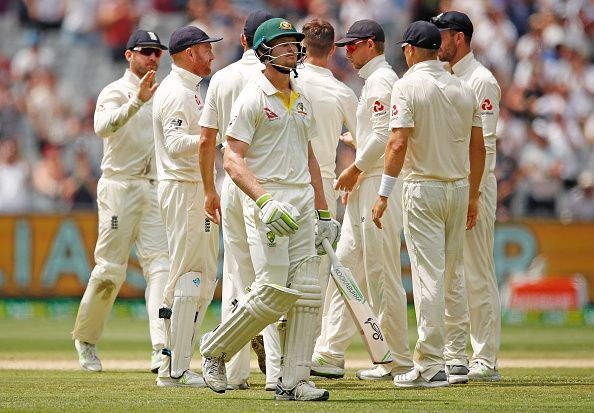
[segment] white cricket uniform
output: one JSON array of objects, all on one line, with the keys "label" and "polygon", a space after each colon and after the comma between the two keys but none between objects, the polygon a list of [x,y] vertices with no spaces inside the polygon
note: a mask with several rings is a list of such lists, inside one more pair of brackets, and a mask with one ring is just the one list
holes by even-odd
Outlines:
[{"label": "white cricket uniform", "polygon": [[464,253],[465,276],[470,318],[470,337],[473,350],[472,361],[478,360],[492,368],[496,368],[501,332],[501,317],[500,300],[493,256],[495,217],[497,200],[497,182],[494,174],[496,159],[496,127],[499,114],[500,88],[491,72],[475,59],[474,55],[471,51],[452,67],[453,73],[473,89],[480,107],[486,153],[485,166],[481,182],[478,206],[479,210],[476,225],[472,230],[466,231]]},{"label": "white cricket uniform", "polygon": [[[255,276],[249,252],[242,205],[244,194],[229,177],[225,176],[221,191],[221,203],[224,255],[223,263],[222,320],[226,320],[233,309],[233,302],[244,296],[247,288],[254,282]],[[255,55],[254,51],[250,49],[245,52],[240,60],[220,70],[214,74],[209,85],[202,114],[198,125],[218,130],[219,143],[224,142],[232,105],[251,77],[263,70],[264,66]],[[250,369],[250,346],[246,344],[226,365],[228,384],[240,384],[249,379]],[[278,345],[278,339],[271,335],[279,336],[274,325],[264,329],[264,336],[267,349],[267,382],[275,382],[280,373],[280,365],[281,351]],[[270,345],[276,341],[277,346]]]},{"label": "white cricket uniform", "polygon": [[470,171],[469,146],[472,126],[482,127],[478,104],[472,90],[460,80],[446,72],[438,60],[416,63],[393,85],[390,128],[412,128],[402,171],[404,182],[402,199],[405,237],[411,262],[413,289],[419,339],[415,347],[414,362],[421,375],[428,380],[444,368],[445,333],[455,325],[459,334],[449,334],[451,353],[445,355],[448,365],[467,365],[465,350],[468,318],[468,311],[463,269],[463,250],[469,186],[468,177]]},{"label": "white cricket uniform", "polygon": [[199,127],[198,123],[203,106],[200,90],[200,77],[172,64],[172,71],[162,82],[153,99],[153,112],[159,203],[166,227],[171,263],[171,270],[164,294],[164,305],[171,308],[173,301],[174,290],[179,276],[189,272],[201,272],[198,308],[206,308],[212,299],[216,282],[218,246],[218,230],[204,214],[204,195],[199,168],[198,150],[199,136]]},{"label": "white cricket uniform", "polygon": [[158,208],[152,125],[152,106],[151,102],[143,103],[137,96],[140,79],[127,69],[124,76],[104,88],[98,98],[94,120],[95,133],[104,141],[104,153],[101,166],[102,173],[97,190],[98,216],[98,237],[95,252],[95,265],[81,302],[72,338],[95,344],[100,339],[115,299],[125,279],[129,256],[132,246],[136,246],[137,254],[147,285],[145,295],[150,327],[150,334],[153,350],[158,350],[164,347],[164,323],[157,316],[169,270],[169,259],[165,237],[165,228]]},{"label": "white cricket uniform", "polygon": [[[406,293],[401,281],[400,236],[402,229],[402,213],[400,205],[394,202],[395,206],[386,211],[383,230],[376,229],[371,216],[371,209],[381,182],[383,170],[383,155],[389,132],[388,127],[390,116],[390,99],[392,88],[398,77],[386,61],[383,54],[369,61],[358,73],[366,81],[360,96],[356,113],[357,158],[355,163],[363,172],[359,186],[349,194],[337,255],[342,264],[351,269],[355,279],[369,299],[395,360],[393,364],[384,366],[387,373],[394,369],[398,372],[411,370],[412,363],[407,334],[407,309]],[[323,320],[322,333],[316,344],[316,352],[341,359],[358,330],[338,290],[334,287],[328,289],[326,313]],[[369,152],[370,146],[379,147],[379,152]]]}]

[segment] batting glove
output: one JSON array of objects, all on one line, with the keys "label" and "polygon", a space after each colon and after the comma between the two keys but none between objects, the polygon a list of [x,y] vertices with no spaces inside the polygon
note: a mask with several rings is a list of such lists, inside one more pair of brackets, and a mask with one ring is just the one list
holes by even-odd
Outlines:
[{"label": "batting glove", "polygon": [[340,237],[341,224],[336,220],[331,218],[330,212],[326,210],[316,210],[317,220],[315,230],[315,242],[316,250],[318,255],[325,255],[326,252],[322,244],[322,241],[327,238],[332,245],[333,249],[336,249],[337,243]]},{"label": "batting glove", "polygon": [[269,193],[263,195],[256,200],[256,203],[260,210],[259,216],[262,221],[275,235],[282,236],[288,236],[295,233],[299,228],[297,221],[299,214],[295,207],[288,203],[282,203],[273,199]]}]

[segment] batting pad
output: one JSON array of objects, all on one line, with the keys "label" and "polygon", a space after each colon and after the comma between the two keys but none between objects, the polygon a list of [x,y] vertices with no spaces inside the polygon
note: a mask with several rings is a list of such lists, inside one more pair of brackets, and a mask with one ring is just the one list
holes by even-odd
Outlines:
[{"label": "batting pad", "polygon": [[270,324],[277,321],[282,314],[286,313],[289,309],[301,295],[299,291],[272,284],[264,284],[253,289],[243,297],[242,301],[226,320],[213,331],[204,336],[201,345],[201,354],[205,357],[223,357],[226,362],[264,328]]},{"label": "batting pad", "polygon": [[312,256],[307,258],[295,269],[290,287],[301,292],[301,296],[287,314],[287,321],[285,347],[282,370],[282,382],[284,388],[292,388],[301,380],[309,381],[311,362],[317,331],[316,325],[319,321],[319,315],[321,304],[321,287],[319,283],[319,268],[322,257]]},{"label": "batting pad", "polygon": [[189,272],[184,274],[178,279],[174,292],[174,297],[170,322],[170,332],[169,337],[171,342],[168,343],[171,354],[170,376],[174,378],[180,377],[185,371],[189,369],[194,349],[195,337],[198,335],[199,325],[203,318],[199,317],[198,308],[198,299],[200,295],[201,285],[201,273],[197,272]]}]

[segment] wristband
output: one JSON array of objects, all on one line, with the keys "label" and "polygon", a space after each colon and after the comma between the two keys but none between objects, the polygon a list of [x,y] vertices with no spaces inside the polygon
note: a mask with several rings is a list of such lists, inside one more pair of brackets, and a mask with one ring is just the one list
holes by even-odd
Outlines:
[{"label": "wristband", "polygon": [[318,220],[326,221],[330,221],[331,219],[331,215],[329,210],[316,210],[316,213]]},{"label": "wristband", "polygon": [[378,193],[381,196],[385,197],[389,197],[393,190],[397,180],[397,177],[390,176],[382,173],[382,177],[380,187]]},{"label": "wristband", "polygon": [[261,209],[268,201],[272,199],[272,197],[269,193],[265,193],[256,200],[256,205]]}]

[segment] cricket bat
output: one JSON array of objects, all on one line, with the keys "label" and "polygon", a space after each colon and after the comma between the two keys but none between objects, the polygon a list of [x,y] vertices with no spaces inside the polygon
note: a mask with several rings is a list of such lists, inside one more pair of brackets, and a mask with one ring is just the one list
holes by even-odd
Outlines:
[{"label": "cricket bat", "polygon": [[351,271],[340,263],[328,239],[323,239],[322,244],[331,262],[332,267],[331,272],[332,277],[348,308],[358,328],[373,363],[376,364],[385,364],[393,361],[393,357],[380,328],[379,323],[370,306],[353,277]]}]

